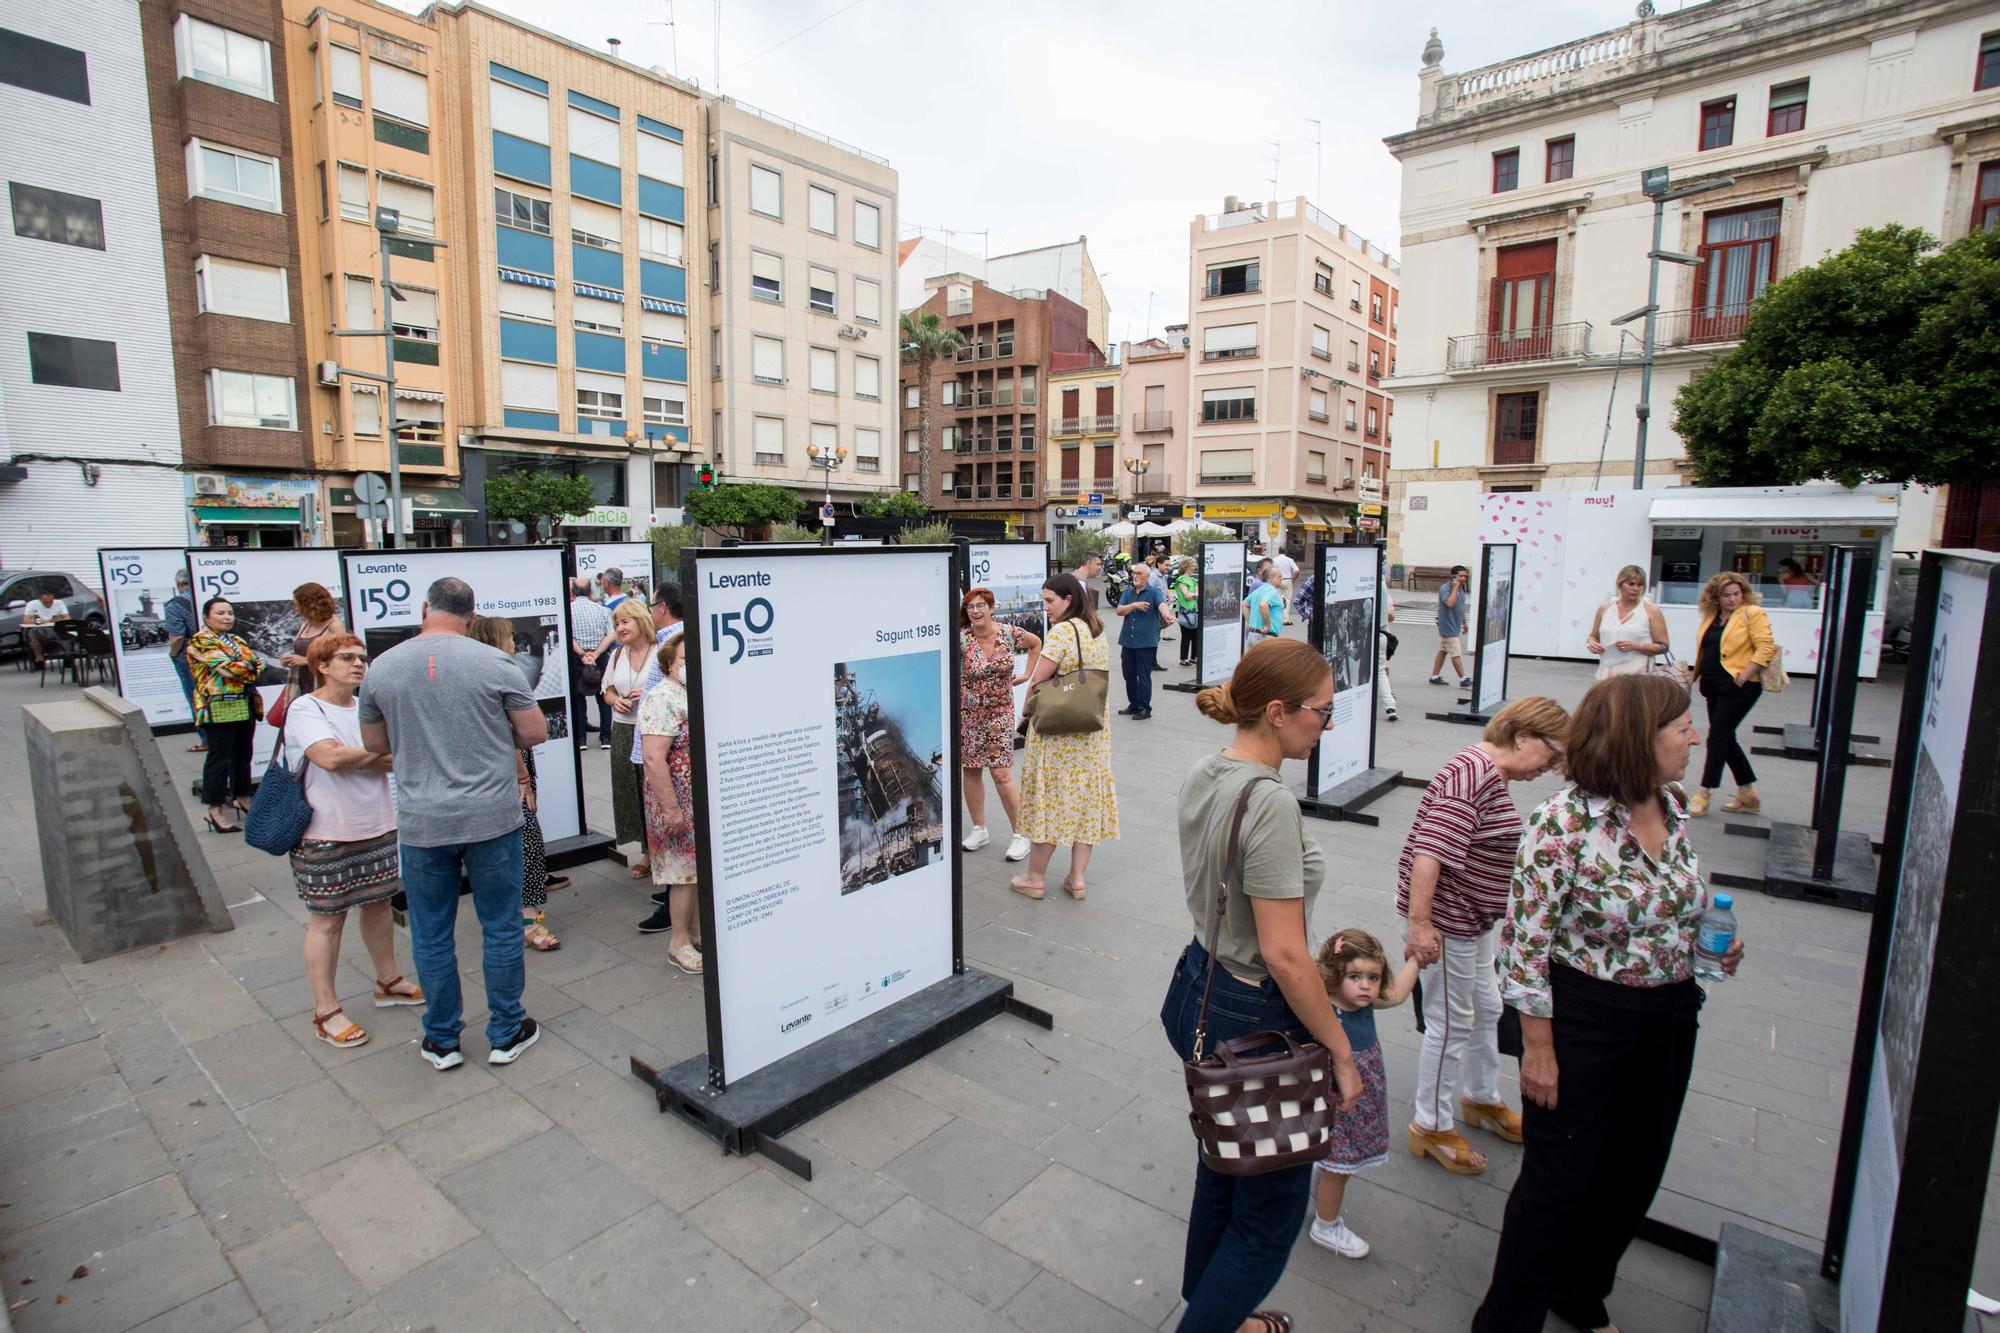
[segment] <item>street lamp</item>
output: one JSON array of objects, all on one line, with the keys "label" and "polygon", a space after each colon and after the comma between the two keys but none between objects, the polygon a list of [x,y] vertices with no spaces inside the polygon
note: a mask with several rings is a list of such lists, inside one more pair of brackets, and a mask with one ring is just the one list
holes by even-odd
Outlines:
[{"label": "street lamp", "polygon": [[844,461],[848,451],[845,446],[838,446],[830,450],[823,449],[816,444],[808,444],[807,450],[809,466],[823,471],[825,475],[823,479],[824,489],[822,513],[822,545],[831,545],[834,527],[829,517],[832,509],[830,490],[832,472]]},{"label": "street lamp", "polygon": [[1135,500],[1140,493],[1141,480],[1151,466],[1150,460],[1128,457],[1123,462],[1122,466],[1133,478],[1133,495]]},{"label": "street lamp", "polygon": [[1646,169],[1642,174],[1642,192],[1654,201],[1653,236],[1649,255],[1648,301],[1645,307],[1613,322],[1620,325],[1643,314],[1644,324],[1641,366],[1641,385],[1636,417],[1634,489],[1644,489],[1647,437],[1650,414],[1650,388],[1653,368],[1658,307],[1659,266],[1662,261],[1696,267],[1701,261],[1695,256],[1662,250],[1664,215],[1666,203],[1734,185],[1733,177],[1725,176],[1702,180],[1675,188],[1670,185],[1670,169],[1664,165]]}]

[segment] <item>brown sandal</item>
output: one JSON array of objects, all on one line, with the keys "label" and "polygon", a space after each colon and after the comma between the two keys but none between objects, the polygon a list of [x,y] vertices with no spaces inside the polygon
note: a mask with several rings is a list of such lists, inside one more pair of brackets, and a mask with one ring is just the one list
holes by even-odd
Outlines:
[{"label": "brown sandal", "polygon": [[1248,1318],[1259,1321],[1263,1326],[1266,1333],[1290,1333],[1293,1328],[1292,1316],[1283,1312],[1274,1310],[1270,1311],[1255,1311]]},{"label": "brown sandal", "polygon": [[1462,1099],[1460,1120],[1466,1126],[1486,1129],[1508,1142],[1518,1144],[1523,1141],[1522,1114],[1508,1107],[1503,1103],[1490,1104],[1476,1103]]},{"label": "brown sandal", "polygon": [[1447,1170],[1460,1175],[1478,1175],[1483,1173],[1487,1164],[1484,1156],[1476,1151],[1457,1131],[1425,1131],[1412,1122],[1408,1129],[1408,1144],[1412,1154],[1421,1157],[1430,1156]]},{"label": "brown sandal", "polygon": [[369,1034],[349,1018],[345,1027],[334,1033],[329,1033],[326,1026],[327,1022],[336,1016],[345,1017],[343,1009],[337,1006],[334,1010],[321,1014],[315,1014],[312,1025],[318,1038],[337,1048],[350,1048],[365,1044],[369,1038]]},{"label": "brown sandal", "polygon": [[[421,987],[407,981],[400,974],[386,981],[378,980],[375,984],[374,1001],[375,1007],[382,1008],[424,1005],[425,999]],[[408,984],[411,988],[409,993],[398,992],[396,987]]]},{"label": "brown sandal", "polygon": [[561,941],[546,928],[543,914],[538,914],[524,924],[524,941],[527,946],[541,952],[552,952],[561,948]]},{"label": "brown sandal", "polygon": [[1087,885],[1076,884],[1066,877],[1062,882],[1062,888],[1066,895],[1077,901],[1083,901],[1086,895]]}]

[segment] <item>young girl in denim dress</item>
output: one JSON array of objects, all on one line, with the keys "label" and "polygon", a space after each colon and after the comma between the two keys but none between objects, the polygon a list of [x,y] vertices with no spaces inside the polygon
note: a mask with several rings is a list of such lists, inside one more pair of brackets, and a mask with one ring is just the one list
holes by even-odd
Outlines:
[{"label": "young girl in denim dress", "polygon": [[1354,1107],[1334,1119],[1330,1157],[1315,1164],[1315,1218],[1310,1231],[1313,1242],[1348,1258],[1359,1259],[1367,1256],[1370,1246],[1347,1227],[1341,1210],[1349,1175],[1385,1163],[1388,1145],[1386,1078],[1373,1010],[1398,1005],[1412,993],[1420,964],[1411,957],[1392,973],[1381,941],[1365,931],[1350,928],[1332,936],[1320,949],[1317,962],[1328,996],[1350,1042],[1363,1089]]}]

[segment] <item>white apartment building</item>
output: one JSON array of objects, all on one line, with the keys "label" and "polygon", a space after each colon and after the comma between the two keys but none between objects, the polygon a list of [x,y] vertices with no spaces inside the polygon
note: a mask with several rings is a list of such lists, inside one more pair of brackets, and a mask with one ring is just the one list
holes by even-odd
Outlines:
[{"label": "white apartment building", "polygon": [[[885,160],[723,96],[705,101],[710,241],[712,423],[715,463],[726,480],[770,483],[849,499],[899,487],[897,455],[897,173]],[[831,473],[814,465],[814,456],[837,458]]]},{"label": "white apartment building", "polygon": [[96,548],[113,544],[181,546],[188,538],[152,131],[138,6],[86,0],[74,6],[15,7],[0,32],[0,125],[0,179],[5,181],[9,222],[0,232],[0,556],[0,568],[62,570],[98,583]]},{"label": "white apartment building", "polygon": [[987,257],[959,250],[931,236],[902,241],[900,269],[903,310],[915,309],[949,276],[971,276],[998,290],[1040,289],[1058,292],[1084,308],[1088,317],[1087,336],[1101,351],[1108,353],[1109,303],[1088,250],[1087,236],[1075,240]]},{"label": "white apartment building", "polygon": [[[1674,188],[1708,182],[1718,187],[1666,205],[1662,249],[1698,257],[1698,267],[1661,264],[1646,487],[1690,482],[1672,422],[1675,391],[1740,336],[1753,300],[1770,282],[1847,245],[1859,228],[1900,221],[1951,241],[2000,213],[2000,5],[1965,0],[1711,0],[1666,16],[1650,12],[1620,29],[1460,73],[1446,73],[1436,33],[1423,52],[1417,125],[1385,142],[1402,164],[1402,278],[1410,320],[1394,382],[1404,428],[1391,453],[1390,560],[1423,567],[1469,561],[1481,495],[1499,491],[1627,488],[1633,485],[1640,321],[1612,322],[1646,305],[1654,203],[1641,189],[1641,172],[1664,165]],[[1932,537],[1933,497],[1913,487],[1905,491],[1897,547],[1923,546]]]}]

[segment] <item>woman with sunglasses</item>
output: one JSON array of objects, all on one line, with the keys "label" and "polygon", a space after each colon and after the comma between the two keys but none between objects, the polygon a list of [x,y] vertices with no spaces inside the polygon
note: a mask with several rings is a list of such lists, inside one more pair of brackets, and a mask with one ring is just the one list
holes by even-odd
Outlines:
[{"label": "woman with sunglasses", "polygon": [[1569,715],[1550,698],[1531,697],[1513,701],[1493,716],[1480,740],[1441,766],[1421,800],[1400,858],[1397,912],[1405,919],[1406,955],[1421,963],[1424,1041],[1418,1069],[1414,1119],[1408,1130],[1409,1149],[1457,1174],[1478,1175],[1487,1163],[1458,1130],[1461,1124],[1487,1129],[1508,1142],[1521,1143],[1521,1115],[1502,1101],[1497,1029],[1501,1006],[1495,969],[1496,927],[1508,907],[1512,870],[1525,825],[1507,789],[1509,783],[1531,780],[1561,765],[1569,731]]},{"label": "woman with sunglasses", "polygon": [[345,1015],[335,985],[347,912],[359,908],[361,937],[373,963],[375,1007],[422,1006],[423,991],[400,974],[395,963],[391,899],[399,888],[396,812],[390,790],[391,757],[364,749],[356,696],[366,674],[368,656],[362,639],[338,629],[319,635],[309,647],[308,664],[320,687],[290,703],[283,728],[287,765],[301,777],[313,816],[300,843],[290,854],[297,889],[309,913],[303,956],[314,1001],[312,1025],[317,1038],[341,1049],[365,1044],[369,1034]]}]

